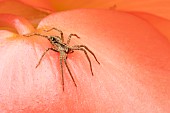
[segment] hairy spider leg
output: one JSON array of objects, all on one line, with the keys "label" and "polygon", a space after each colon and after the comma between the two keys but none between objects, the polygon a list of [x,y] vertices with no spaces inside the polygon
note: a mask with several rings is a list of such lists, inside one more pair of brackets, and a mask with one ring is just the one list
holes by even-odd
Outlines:
[{"label": "hairy spider leg", "polygon": [[64,57],[64,62],[66,66],[71,77],[73,82],[74,82],[74,84],[77,88],[77,85],[74,79],[74,77],[73,77],[71,72],[69,68],[66,60],[67,58],[67,56]]},{"label": "hairy spider leg", "polygon": [[64,92],[64,81],[63,68],[63,64],[62,63],[64,59],[64,62],[69,73],[73,82],[74,82],[74,84],[77,88],[77,85],[75,81],[69,68],[66,60],[67,57],[64,52],[60,52],[60,68],[62,75],[62,80],[63,90]]},{"label": "hairy spider leg", "polygon": [[37,65],[36,64],[36,68],[39,66],[42,60],[42,59],[49,50],[51,50],[57,52],[59,51],[53,48],[49,48],[47,49],[46,50],[42,55]]},{"label": "hairy spider leg", "polygon": [[62,80],[63,92],[64,90],[64,82],[63,69],[63,63],[62,65],[63,59],[63,55],[60,51],[60,68],[62,75]]},{"label": "hairy spider leg", "polygon": [[41,36],[47,38],[48,38],[48,36],[36,33],[32,33],[34,34],[22,35],[27,37],[36,36],[34,35],[38,36]]},{"label": "hairy spider leg", "polygon": [[99,64],[101,63],[98,61],[96,56],[95,55],[87,46],[83,45],[76,45],[79,47],[83,47],[90,52],[98,63]]},{"label": "hairy spider leg", "polygon": [[78,38],[81,38],[76,34],[70,34],[67,41],[67,44],[69,44],[72,36],[74,36]]},{"label": "hairy spider leg", "polygon": [[60,31],[61,37],[62,42],[64,42],[64,38],[63,33],[62,31],[56,28],[50,28],[52,29],[45,30],[43,31],[48,32],[54,30],[58,31],[59,33]]},{"label": "hairy spider leg", "polygon": [[74,50],[79,50],[84,51],[85,54],[88,60],[90,65],[90,69],[93,77],[93,74],[94,76],[92,69],[92,65],[89,57],[85,49],[83,48],[81,48],[77,46],[78,47],[75,46],[71,49]]}]

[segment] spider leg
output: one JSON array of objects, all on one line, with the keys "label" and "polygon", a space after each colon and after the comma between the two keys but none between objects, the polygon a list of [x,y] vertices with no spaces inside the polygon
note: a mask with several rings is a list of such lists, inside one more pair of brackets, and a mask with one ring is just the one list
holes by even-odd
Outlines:
[{"label": "spider leg", "polygon": [[64,81],[63,70],[63,66],[62,62],[63,60],[63,56],[61,52],[60,57],[60,68],[62,75],[62,80],[63,90],[64,92]]},{"label": "spider leg", "polygon": [[46,30],[43,31],[48,32],[54,30],[55,30],[59,32],[60,32],[61,37],[62,41],[63,42],[64,42],[64,38],[63,33],[62,31],[58,29],[53,27],[53,28]]},{"label": "spider leg", "polygon": [[48,38],[48,36],[36,33],[32,33],[34,34],[22,35],[27,37],[36,36],[41,36],[47,38]]},{"label": "spider leg", "polygon": [[36,64],[36,68],[39,66],[42,60],[42,59],[49,50],[53,50],[53,51],[57,52],[59,51],[53,48],[49,48],[47,49],[46,50],[42,55],[37,65]]},{"label": "spider leg", "polygon": [[66,59],[66,57],[64,57],[64,62],[66,66],[71,77],[73,82],[75,83],[73,84],[77,87],[76,83],[73,76],[72,75],[72,74],[68,66]]},{"label": "spider leg", "polygon": [[92,69],[92,65],[89,57],[85,49],[83,48],[81,48],[77,46],[77,47],[71,49],[74,50],[80,50],[84,52],[88,60],[90,65],[90,69],[93,77],[93,74],[94,76]]},{"label": "spider leg", "polygon": [[72,36],[74,36],[78,38],[81,38],[76,34],[70,34],[68,40],[67,39],[67,44],[69,44]]},{"label": "spider leg", "polygon": [[95,59],[98,63],[99,64],[101,63],[98,61],[96,56],[95,55],[87,46],[83,45],[76,45],[78,48],[83,47],[84,48],[92,54]]}]

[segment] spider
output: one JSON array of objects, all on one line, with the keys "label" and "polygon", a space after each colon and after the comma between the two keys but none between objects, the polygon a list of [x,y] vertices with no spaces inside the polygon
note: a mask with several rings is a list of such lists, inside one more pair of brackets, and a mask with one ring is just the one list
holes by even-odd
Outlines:
[{"label": "spider", "polygon": [[64,43],[64,38],[63,33],[62,31],[57,29],[58,28],[50,28],[52,29],[45,30],[43,31],[48,32],[54,30],[59,32],[60,34],[60,36],[48,36],[36,33],[35,33],[28,35],[23,35],[27,37],[38,35],[36,36],[39,36],[44,37],[48,39],[53,46],[54,47],[49,48],[48,47],[42,55],[37,65],[36,64],[36,69],[39,66],[42,60],[42,59],[49,50],[51,50],[55,52],[59,52],[60,54],[59,58],[60,62],[60,68],[62,76],[62,80],[63,92],[64,90],[64,84],[63,67],[63,60],[65,64],[68,71],[75,86],[76,88],[77,86],[77,85],[68,66],[67,61],[67,56],[69,53],[73,53],[76,50],[80,50],[84,52],[86,56],[89,63],[92,76],[93,76],[92,65],[89,57],[87,53],[87,51],[92,54],[95,59],[96,60],[98,64],[100,64],[95,55],[87,46],[83,45],[79,45],[69,46],[69,44],[71,40],[72,36],[74,36],[78,38],[81,38],[75,34],[70,34],[68,38],[67,43]]}]

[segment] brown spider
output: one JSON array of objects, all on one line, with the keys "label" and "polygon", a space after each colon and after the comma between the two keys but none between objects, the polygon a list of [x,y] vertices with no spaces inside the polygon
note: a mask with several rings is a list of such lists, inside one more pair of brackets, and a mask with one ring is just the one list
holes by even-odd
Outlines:
[{"label": "brown spider", "polygon": [[40,64],[42,59],[46,53],[50,50],[57,52],[61,53],[60,54],[60,67],[62,75],[62,80],[63,90],[64,92],[64,82],[63,69],[63,65],[62,63],[64,59],[64,62],[72,79],[72,82],[73,80],[75,86],[77,87],[76,83],[69,68],[66,60],[67,58],[67,54],[74,52],[74,50],[80,50],[84,52],[89,62],[92,75],[93,75],[92,67],[90,59],[86,51],[86,50],[92,54],[95,59],[98,63],[99,64],[100,64],[93,52],[89,49],[88,48],[87,46],[83,45],[79,45],[69,46],[70,41],[72,36],[74,36],[78,38],[81,38],[79,37],[75,34],[70,34],[68,39],[66,44],[65,42],[64,44],[64,40],[63,33],[62,31],[57,29],[58,28],[52,28],[48,30],[43,30],[46,32],[48,32],[52,30],[56,30],[56,31],[60,32],[61,37],[57,36],[48,36],[36,33],[35,33],[28,35],[23,35],[28,37],[33,36],[35,35],[44,37],[48,39],[53,46],[54,47],[50,48],[46,49],[46,50],[42,55],[37,65],[36,64],[36,69]]}]

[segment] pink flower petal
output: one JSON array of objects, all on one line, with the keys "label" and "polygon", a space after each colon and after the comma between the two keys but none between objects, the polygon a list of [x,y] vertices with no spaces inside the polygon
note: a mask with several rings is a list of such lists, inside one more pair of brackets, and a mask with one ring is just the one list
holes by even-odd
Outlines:
[{"label": "pink flower petal", "polygon": [[34,27],[29,23],[30,22],[25,19],[25,18],[10,14],[0,14],[0,18],[1,16],[0,21],[0,26],[4,26],[8,27],[7,26],[12,28],[18,32],[18,33],[22,35],[25,34],[30,33],[34,31]]}]

